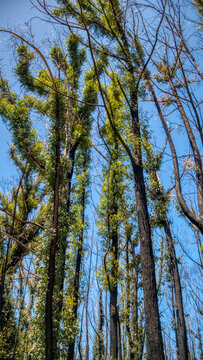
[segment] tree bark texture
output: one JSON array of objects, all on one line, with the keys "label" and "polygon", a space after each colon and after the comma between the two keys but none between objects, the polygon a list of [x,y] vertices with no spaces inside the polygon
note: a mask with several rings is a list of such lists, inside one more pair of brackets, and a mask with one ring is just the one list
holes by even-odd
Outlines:
[{"label": "tree bark texture", "polygon": [[165,219],[164,228],[166,235],[167,242],[170,259],[170,264],[173,277],[175,294],[175,304],[178,332],[177,336],[178,344],[178,359],[181,360],[188,360],[187,333],[183,306],[182,293],[179,272],[178,267],[173,240],[169,223],[167,217]]},{"label": "tree bark texture", "polygon": [[60,128],[59,109],[59,105],[58,100],[56,95],[56,107],[57,105],[56,114],[56,130],[55,137],[56,135],[55,158],[55,171],[54,194],[53,222],[53,230],[51,242],[50,247],[49,261],[48,270],[48,283],[46,296],[45,313],[45,326],[46,356],[46,360],[53,360],[54,358],[53,334],[53,296],[55,277],[55,268],[56,256],[58,248],[58,237],[59,205],[59,201],[60,193],[59,195],[60,185]]},{"label": "tree bark texture", "polygon": [[144,301],[144,306],[145,312],[147,355],[147,359],[154,360],[163,360],[164,358],[163,345],[162,338],[160,321],[158,307],[158,301],[156,285],[155,272],[155,267],[152,247],[151,232],[148,215],[147,202],[144,183],[143,170],[141,167],[136,166],[134,170],[136,200],[139,232],[140,238],[140,250],[143,279]]},{"label": "tree bark texture", "polygon": [[147,355],[147,359],[154,360],[163,360],[164,358],[163,344],[158,305],[158,301],[156,284],[154,259],[152,245],[152,240],[147,203],[143,170],[142,162],[141,141],[141,137],[138,110],[137,92],[135,83],[131,90],[131,107],[132,129],[135,137],[134,146],[133,161],[132,161],[135,189],[136,205],[138,221],[138,225],[140,240],[140,252],[142,269],[143,279],[144,300],[145,320],[146,337]]},{"label": "tree bark texture", "polygon": [[[80,231],[78,242],[78,246],[76,260],[75,272],[74,283],[73,294],[74,300],[74,304],[73,309],[74,319],[77,320],[78,305],[79,297],[80,276],[82,261],[83,244],[84,236],[84,227],[83,225]],[[85,216],[85,207],[86,185],[86,179],[84,179],[82,190],[81,199],[81,209],[82,207],[81,216],[82,223],[84,226]],[[73,360],[74,358],[75,340],[75,336],[74,336],[69,346],[68,351],[68,355],[67,359],[69,360]],[[87,163],[87,154],[86,151],[84,157],[83,169],[84,173],[86,171]]]}]

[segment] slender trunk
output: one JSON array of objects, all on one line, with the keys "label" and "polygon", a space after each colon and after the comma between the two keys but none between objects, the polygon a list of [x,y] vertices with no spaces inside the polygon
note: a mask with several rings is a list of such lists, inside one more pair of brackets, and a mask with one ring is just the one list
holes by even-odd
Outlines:
[{"label": "slender trunk", "polygon": [[93,359],[102,360],[108,356],[105,357],[105,351],[103,334],[104,318],[103,308],[102,297],[102,291],[103,290],[99,289],[100,292],[99,297],[99,305],[98,324],[98,330],[96,336],[95,344],[98,343],[96,358],[95,357],[93,353]]},{"label": "slender trunk", "polygon": [[118,310],[118,306],[117,309],[117,317],[118,331],[117,329],[118,333],[118,356],[119,360],[122,360],[122,340],[121,327],[119,315]]},{"label": "slender trunk", "polygon": [[[110,222],[108,227],[110,244],[110,251],[112,254],[112,262],[111,269],[112,281],[109,281],[110,303],[110,356],[112,360],[117,360],[118,356],[119,350],[122,351],[119,347],[119,335],[120,331],[119,326],[119,317],[117,304],[118,292],[118,239],[118,223],[111,223],[112,219],[117,216],[118,210],[118,203],[117,205],[118,197],[118,173],[117,169],[112,169],[112,182],[109,186],[109,201],[112,205],[108,209],[109,222]],[[116,162],[118,157],[118,141],[115,137],[115,153],[113,156],[113,162]]]},{"label": "slender trunk", "polygon": [[[81,230],[80,230],[78,246],[77,254],[76,259],[75,275],[74,280],[73,296],[74,298],[73,313],[75,321],[77,319],[77,315],[79,296],[80,274],[81,270],[82,258],[83,247],[84,233],[84,227],[83,225]],[[84,179],[82,190],[81,199],[81,217],[82,223],[84,226],[85,214],[85,207],[86,185],[86,179]],[[67,359],[69,360],[73,360],[74,359],[75,337],[76,336],[74,336],[69,346]],[[84,158],[83,169],[84,173],[86,171],[87,163],[87,152],[86,151]]]},{"label": "slender trunk", "polygon": [[194,214],[188,207],[183,197],[181,186],[179,168],[176,151],[171,134],[168,127],[163,113],[159,103],[153,87],[150,78],[147,79],[147,84],[149,89],[151,93],[156,107],[159,115],[166,134],[170,147],[172,155],[173,161],[175,180],[175,184],[177,197],[180,205],[186,217],[195,225],[196,225],[203,235],[203,222],[201,218],[197,218]]},{"label": "slender trunk", "polygon": [[6,258],[4,259],[1,272],[0,279],[0,332],[2,331],[5,324],[4,316],[3,312],[4,300],[5,282],[6,272],[8,259],[8,255],[10,246],[10,241],[9,239],[7,246]]},{"label": "slender trunk", "polygon": [[126,306],[127,310],[126,313],[126,330],[128,339],[129,357],[130,360],[134,360],[133,347],[132,337],[131,333],[130,324],[130,282],[129,255],[129,247],[130,237],[127,233],[126,240],[126,270],[127,274],[126,285],[126,297],[127,295]]},{"label": "slender trunk", "polygon": [[[199,132],[202,143],[203,145],[203,135],[201,123],[201,119],[200,118],[196,107],[193,100],[189,87],[189,82],[184,69],[183,63],[180,56],[181,54],[182,46],[184,46],[186,51],[190,58],[190,62],[192,60],[193,64],[195,67],[200,77],[203,79],[203,75],[200,70],[186,43],[183,37],[182,32],[181,26],[180,22],[178,27],[177,29],[177,25],[174,20],[172,24],[171,23],[167,15],[166,19],[169,25],[170,26],[174,41],[177,57],[183,77],[184,80],[184,84],[187,91],[190,102],[192,106],[196,121],[198,130]],[[178,46],[174,29],[175,26],[177,31],[178,36],[181,40],[180,48],[179,46]],[[170,79],[170,84],[172,81],[172,79]],[[185,59],[185,55],[184,53],[184,57]]]},{"label": "slender trunk", "polygon": [[86,343],[85,356],[85,360],[89,360],[89,326],[88,315],[89,297],[89,293],[91,284],[90,283],[91,279],[92,263],[92,249],[91,251],[90,258],[89,275],[88,280],[88,284],[86,300],[85,310],[86,322]]},{"label": "slender trunk", "polygon": [[88,313],[88,299],[87,297],[86,304],[86,315],[85,313],[86,320],[85,318],[86,324],[86,339],[85,354],[85,360],[89,360],[89,328]]},{"label": "slender trunk", "polygon": [[[188,360],[187,334],[184,314],[182,297],[182,293],[179,273],[175,250],[169,222],[167,217],[167,213],[165,209],[163,216],[163,225],[166,236],[167,243],[170,262],[170,268],[173,278],[174,287],[175,293],[175,312],[174,317],[177,321],[174,321],[175,324],[177,323],[177,330],[175,325],[175,329],[177,340],[177,347],[178,359],[183,360]],[[157,171],[152,171],[150,175],[151,175],[151,181],[155,180],[157,184],[159,193],[164,196],[162,188],[159,180]],[[161,282],[162,272],[163,260],[161,260],[161,267],[160,274],[161,272],[159,283],[159,287]],[[161,253],[161,259],[163,258],[163,240],[160,247]]]},{"label": "slender trunk", "polygon": [[19,277],[19,285],[18,296],[19,298],[17,302],[19,301],[20,303],[19,316],[18,320],[18,324],[16,333],[15,340],[12,357],[12,360],[15,360],[16,358],[16,352],[18,344],[19,338],[20,329],[21,325],[22,314],[24,307],[24,301],[23,286],[23,282],[22,273],[20,270]]},{"label": "slender trunk", "polygon": [[109,290],[110,292],[110,355],[112,360],[117,360],[118,358],[118,324],[117,303],[117,298],[118,294],[117,287],[117,271],[118,249],[118,242],[117,231],[115,231],[112,237],[112,243],[113,259],[112,274],[113,280]]},{"label": "slender trunk", "polygon": [[[66,212],[68,216],[70,209],[71,185],[72,185],[72,179],[75,161],[75,155],[77,148],[77,146],[73,146],[70,150],[68,156],[68,158],[70,162],[70,167],[67,174],[67,186],[65,190],[65,195],[67,199],[66,204]],[[65,271],[65,257],[67,246],[66,237],[63,242],[64,242],[62,249],[62,253],[61,255],[63,260],[62,263],[62,267],[60,271],[60,291],[63,292],[64,285]],[[61,302],[61,309],[62,307],[62,300]]]},{"label": "slender trunk", "polygon": [[106,339],[105,355],[106,359],[108,358],[108,343],[109,329],[108,314],[108,293],[106,290],[105,303],[105,324],[106,332],[105,337],[106,337],[105,341]]},{"label": "slender trunk", "polygon": [[[66,256],[67,244],[67,238],[68,228],[67,231],[64,237],[60,241],[60,245],[57,252],[57,258],[59,258],[59,263],[61,264],[60,268],[57,269],[57,277],[56,281],[59,286],[59,291],[58,296],[59,300],[56,305],[57,305],[55,312],[56,332],[55,336],[54,337],[54,342],[53,346],[55,350],[56,349],[58,340],[59,330],[60,325],[61,315],[63,304],[64,287],[65,271]],[[65,211],[68,216],[70,209],[71,186],[74,167],[75,157],[75,155],[77,147],[75,146],[70,149],[68,156],[68,158],[70,162],[70,166],[67,173],[66,177],[67,183],[64,188],[61,192],[61,196],[63,196],[67,199],[66,202],[66,206],[64,211]]]},{"label": "slender trunk", "polygon": [[118,334],[116,310],[117,302],[117,290],[115,286],[114,289],[110,290],[110,355],[112,360],[117,360],[118,358]]},{"label": "slender trunk", "polygon": [[134,153],[132,154],[129,149],[112,120],[111,113],[106,105],[106,100],[100,80],[99,75],[93,53],[90,36],[86,26],[85,26],[87,33],[91,54],[94,64],[98,83],[102,98],[103,99],[110,124],[116,136],[124,147],[130,157],[133,169],[135,185],[136,203],[137,208],[138,224],[140,236],[141,257],[141,261],[143,273],[144,302],[147,343],[147,348],[148,358],[151,360],[163,360],[164,358],[163,344],[159,314],[155,274],[155,267],[152,246],[151,230],[150,228],[145,187],[141,154],[140,127],[138,116],[137,86],[135,77],[134,76],[134,68],[129,46],[125,31],[122,25],[122,19],[118,17],[114,7],[114,2],[111,0],[110,4],[115,17],[116,24],[120,34],[121,41],[117,38],[123,51],[128,69],[128,74],[131,78],[129,82],[130,88],[130,107],[132,123],[132,128],[135,140]]},{"label": "slender trunk", "polygon": [[199,212],[199,216],[203,224],[203,178],[202,163],[201,158],[197,144],[191,127],[187,116],[181,102],[176,89],[172,81],[172,80],[169,79],[170,85],[172,90],[180,113],[183,120],[188,137],[192,148],[195,161],[195,168],[197,185],[198,201]]},{"label": "slender trunk", "polygon": [[142,268],[143,278],[144,302],[145,313],[147,353],[148,359],[153,360],[160,360],[164,359],[163,345],[162,338],[160,321],[158,307],[158,301],[156,285],[155,272],[154,256],[153,255],[151,233],[149,222],[148,212],[143,173],[143,169],[139,166],[135,166],[134,169],[135,186],[136,196],[137,213],[138,217],[138,223],[140,238],[140,251]]},{"label": "slender trunk", "polygon": [[144,330],[142,335],[140,349],[140,353],[139,360],[142,360],[143,358],[144,349],[145,339],[145,333],[146,335],[145,331],[146,330]]},{"label": "slender trunk", "polygon": [[176,344],[177,354],[178,356],[178,338],[177,323],[176,311],[174,299],[174,285],[172,281],[172,292],[171,297],[172,305],[173,321],[174,326],[175,338]]},{"label": "slender trunk", "polygon": [[60,132],[59,105],[58,98],[56,95],[56,125],[55,134],[56,138],[55,153],[55,172],[54,195],[53,223],[53,230],[51,243],[50,248],[49,260],[48,271],[48,283],[46,296],[45,313],[45,319],[46,353],[46,360],[54,360],[53,331],[53,296],[55,277],[55,268],[56,256],[58,248],[58,236],[59,228],[58,230],[59,212],[59,203],[60,177]]},{"label": "slender trunk", "polygon": [[133,246],[132,252],[133,250],[134,267],[134,272],[132,275],[133,285],[133,289],[132,310],[132,314],[133,334],[133,346],[134,350],[132,359],[135,360],[139,360],[139,350],[140,346],[139,342],[138,325],[138,270],[136,261],[135,257],[134,248]]},{"label": "slender trunk", "polygon": [[[4,297],[5,285],[5,281],[7,270],[9,255],[10,248],[12,244],[11,238],[9,238],[7,246],[6,255],[6,256],[3,262],[0,278],[0,332],[2,331],[5,324],[5,322],[3,316]],[[19,191],[21,187],[22,183],[25,173],[27,166],[27,162],[23,173],[18,186],[15,197],[14,209],[13,214],[13,218],[10,233],[11,237],[13,236],[15,227],[15,220],[16,214],[17,202]]]},{"label": "slender trunk", "polygon": [[84,323],[83,321],[85,309],[85,303],[83,306],[80,322],[80,332],[78,338],[78,345],[77,343],[78,350],[78,354],[76,350],[76,352],[77,356],[76,354],[78,360],[83,360],[83,356],[81,343],[83,336],[83,327]]},{"label": "slender trunk", "polygon": [[188,55],[189,55],[198,73],[202,80],[203,80],[203,75],[200,70],[198,65],[194,57],[189,49],[187,44],[184,38],[183,37],[182,33],[182,29],[179,29],[179,35],[184,46]]},{"label": "slender trunk", "polygon": [[187,333],[184,314],[182,297],[182,293],[179,272],[178,267],[173,240],[170,228],[170,225],[168,221],[167,217],[165,217],[164,229],[165,231],[167,240],[170,259],[170,263],[171,269],[173,276],[175,296],[175,303],[176,313],[178,332],[178,359],[183,360],[188,360]]},{"label": "slender trunk", "polygon": [[158,306],[158,301],[156,284],[154,259],[152,247],[152,240],[147,203],[142,162],[140,124],[139,125],[138,111],[137,92],[132,88],[131,95],[131,107],[132,127],[135,137],[134,152],[133,156],[135,160],[132,162],[133,168],[134,180],[135,186],[136,204],[138,220],[138,224],[140,239],[140,252],[142,269],[143,279],[144,301],[146,332],[147,358],[151,360],[160,360],[164,359],[163,342],[162,337],[160,320]]},{"label": "slender trunk", "polygon": [[34,292],[32,288],[31,287],[30,294],[30,299],[27,312],[27,326],[26,335],[25,352],[25,360],[29,360],[31,359],[31,355],[29,353],[30,348],[29,345],[30,345],[29,341],[32,328],[32,313],[34,305]]}]

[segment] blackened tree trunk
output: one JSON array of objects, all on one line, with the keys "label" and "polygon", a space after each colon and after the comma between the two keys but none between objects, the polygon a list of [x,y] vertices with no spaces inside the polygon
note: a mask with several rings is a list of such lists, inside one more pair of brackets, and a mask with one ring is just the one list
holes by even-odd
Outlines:
[{"label": "blackened tree trunk", "polygon": [[116,360],[121,357],[121,349],[119,345],[120,327],[117,300],[118,296],[118,224],[117,220],[118,210],[119,186],[118,182],[119,176],[118,170],[115,165],[118,159],[118,140],[113,133],[114,139],[114,153],[112,153],[112,163],[110,166],[110,176],[108,188],[108,205],[107,209],[108,213],[108,238],[110,249],[109,249],[112,256],[111,271],[111,279],[107,282],[109,283],[110,301],[110,357],[112,360]]},{"label": "blackened tree trunk", "polygon": [[144,181],[143,170],[141,166],[136,166],[134,169],[135,189],[136,195],[136,200],[138,220],[139,233],[140,237],[140,250],[142,269],[143,279],[144,301],[146,329],[147,358],[151,360],[160,360],[164,359],[163,346],[159,314],[158,307],[158,302],[156,284],[154,259],[152,247],[151,232],[149,221]]},{"label": "blackened tree trunk", "polygon": [[[162,214],[160,211],[158,215],[161,216],[161,223],[164,228],[168,249],[169,259],[169,263],[170,271],[172,275],[172,279],[175,292],[175,304],[174,308],[175,313],[174,315],[175,321],[175,325],[177,321],[177,326],[175,326],[175,330],[177,341],[177,355],[179,359],[188,360],[187,334],[184,313],[183,307],[182,294],[180,279],[177,260],[169,221],[167,215],[165,204],[163,207]],[[157,169],[153,168],[150,172],[151,182],[156,185],[156,201],[159,200],[161,204],[166,202],[166,196],[162,188],[158,175]]]},{"label": "blackened tree trunk", "polygon": [[[136,204],[140,242],[140,251],[143,279],[144,301],[146,337],[147,358],[151,360],[163,360],[164,358],[163,344],[160,320],[158,306],[158,301],[156,284],[154,259],[152,245],[152,239],[150,226],[144,178],[142,161],[141,142],[140,124],[139,121],[138,106],[136,85],[135,82],[131,92],[131,107],[132,129],[135,137],[134,144],[134,150],[132,162],[135,188]],[[132,79],[134,82],[133,70],[129,69],[129,71],[132,75]]]},{"label": "blackened tree trunk", "polygon": [[130,360],[134,360],[133,347],[132,337],[130,325],[130,279],[131,281],[130,277],[129,250],[130,236],[128,233],[128,229],[129,225],[127,225],[126,228],[126,270],[127,274],[126,285],[126,311],[126,330],[128,339],[129,357]]},{"label": "blackened tree trunk", "polygon": [[177,323],[177,328],[178,354],[178,359],[183,360],[188,360],[187,333],[183,306],[182,293],[179,273],[175,250],[169,222],[166,216],[165,219],[164,228],[165,232],[167,241],[170,260],[170,265],[173,278],[175,294],[175,304]]},{"label": "blackened tree trunk", "polygon": [[112,243],[113,259],[112,274],[113,280],[111,284],[110,285],[110,290],[109,288],[110,294],[110,356],[112,360],[117,360],[118,358],[118,318],[117,299],[118,293],[117,289],[118,267],[117,263],[118,257],[118,240],[117,231],[114,231],[112,235]]},{"label": "blackened tree trunk", "polygon": [[[79,293],[80,279],[81,268],[82,262],[83,248],[84,232],[85,210],[86,187],[86,176],[84,175],[82,189],[81,198],[81,213],[82,227],[80,231],[78,242],[78,246],[76,258],[75,273],[73,289],[73,295],[74,299],[73,312],[74,319],[77,320],[78,312]],[[67,358],[68,360],[72,360],[74,359],[75,337],[75,335],[69,345]],[[87,169],[87,151],[86,149],[84,155],[83,170],[83,174],[85,174],[85,173]]]},{"label": "blackened tree trunk", "polygon": [[132,292],[133,296],[132,301],[132,316],[133,344],[133,355],[132,359],[135,360],[139,360],[140,358],[140,350],[142,342],[139,336],[138,316],[138,269],[139,263],[138,265],[138,260],[136,259],[134,246],[132,246],[132,251],[131,249],[134,264],[134,268],[132,272],[133,291]]}]

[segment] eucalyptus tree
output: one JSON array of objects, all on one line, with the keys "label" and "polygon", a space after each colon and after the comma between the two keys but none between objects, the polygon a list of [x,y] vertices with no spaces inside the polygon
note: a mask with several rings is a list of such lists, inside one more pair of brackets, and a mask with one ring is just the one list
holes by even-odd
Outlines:
[{"label": "eucalyptus tree", "polygon": [[[18,96],[11,91],[6,79],[1,79],[0,112],[13,137],[14,144],[11,149],[11,156],[20,172],[19,184],[15,185],[10,195],[1,194],[1,226],[2,230],[1,255],[0,303],[2,339],[8,334],[8,341],[0,352],[17,358],[21,356],[19,337],[25,340],[25,357],[35,359],[73,359],[77,356],[76,343],[79,338],[79,355],[82,359],[81,341],[82,335],[78,336],[80,320],[80,306],[84,289],[82,285],[85,239],[87,228],[87,206],[91,157],[93,110],[99,107],[105,111],[105,125],[98,130],[105,146],[102,155],[106,162],[101,177],[103,181],[98,215],[98,232],[102,240],[103,264],[101,277],[109,302],[109,308],[106,312],[106,345],[104,349],[102,295],[100,291],[98,324],[93,349],[93,358],[98,359],[110,355],[111,359],[126,358],[139,360],[145,357],[152,360],[168,358],[166,342],[164,351],[160,322],[153,250],[152,231],[157,227],[164,228],[168,249],[168,264],[173,278],[177,316],[178,359],[188,359],[187,338],[178,265],[168,216],[169,194],[164,191],[157,174],[161,158],[154,155],[146,135],[140,100],[148,100],[156,107],[168,140],[172,156],[176,193],[182,212],[188,219],[196,235],[202,233],[202,191],[203,185],[201,157],[202,134],[200,100],[195,88],[203,77],[190,43],[186,39],[180,9],[175,1],[159,1],[155,4],[147,0],[141,3],[118,0],[58,0],[54,9],[44,1],[36,1],[52,19],[67,27],[71,34],[68,38],[65,51],[58,46],[51,48],[49,61],[38,48],[16,33],[6,30],[24,42],[17,48],[18,62],[15,72],[26,94]],[[175,132],[171,130],[174,113],[179,120],[179,125],[186,136],[191,154],[184,154],[186,161],[182,164],[176,148]],[[32,269],[35,279],[23,285],[29,291],[30,306],[24,308],[22,279],[23,259],[30,259],[33,252]],[[20,304],[12,306],[7,296],[14,293],[9,284],[16,285],[16,280],[19,287]],[[46,136],[42,129],[42,120],[37,132],[33,119],[36,114],[46,121]],[[180,186],[188,178],[196,192],[195,197],[188,198],[187,185]],[[35,66],[36,55],[41,59],[43,64],[37,74]],[[86,357],[89,357],[89,327],[86,331]],[[92,68],[83,75],[88,62],[92,63]],[[142,286],[144,297],[144,312],[142,308]],[[25,308],[26,321],[20,317]],[[24,323],[28,324],[24,335],[22,328]],[[153,17],[153,23],[146,20],[148,15]],[[197,201],[197,206],[190,205],[190,200]],[[86,304],[86,317],[88,325],[88,304]],[[129,195],[133,187],[136,196]],[[18,321],[13,317],[16,308]],[[153,127],[155,121],[154,116],[150,121]],[[108,320],[110,324],[110,331],[108,335]]]},{"label": "eucalyptus tree", "polygon": [[[105,158],[107,163],[104,167],[103,172],[103,182],[101,190],[101,197],[98,210],[99,214],[98,225],[98,230],[102,238],[104,255],[103,268],[104,276],[105,280],[103,280],[107,287],[109,292],[110,298],[109,312],[110,316],[110,357],[113,359],[122,358],[121,351],[121,330],[119,317],[118,304],[119,267],[119,260],[120,246],[119,235],[122,219],[122,195],[124,187],[122,174],[123,166],[121,161],[122,155],[122,151],[117,138],[112,130],[107,117],[105,125],[100,129],[100,133],[104,141],[107,153]],[[111,105],[114,109],[114,120],[117,124],[121,125],[123,113],[121,97],[122,99],[122,94],[115,86],[113,83],[108,88],[109,96],[111,100]]]},{"label": "eucalyptus tree", "polygon": [[[141,251],[141,258],[143,277],[146,335],[147,349],[148,357],[152,359],[164,359],[163,345],[158,307],[154,262],[152,246],[152,240],[146,194],[142,161],[142,148],[141,143],[140,120],[138,108],[138,99],[140,82],[143,72],[141,59],[143,58],[143,51],[136,34],[128,29],[126,12],[130,11],[128,5],[125,10],[119,1],[112,0],[108,2],[98,1],[59,1],[59,6],[53,10],[52,15],[59,20],[66,24],[71,32],[71,20],[73,17],[82,30],[85,36],[80,35],[81,42],[85,43],[90,52],[95,67],[95,71],[98,76],[96,57],[98,53],[107,54],[112,67],[119,69],[122,77],[117,80],[123,93],[129,110],[131,125],[130,129],[132,142],[131,148],[127,145],[116,125],[113,118],[114,117],[109,98],[97,75],[97,81],[110,124],[117,138],[124,148],[130,158],[134,180]],[[44,1],[43,6],[49,12]],[[160,23],[162,22],[164,16],[161,16]],[[97,41],[99,35],[101,40]]]},{"label": "eucalyptus tree", "polygon": [[[1,85],[0,102],[0,112],[3,119],[6,122],[12,136],[13,143],[10,148],[10,155],[19,172],[19,183],[12,188],[10,195],[1,193],[1,234],[3,241],[3,250],[2,259],[3,259],[1,271],[0,292],[0,317],[1,329],[2,331],[4,322],[2,316],[4,300],[4,288],[7,275],[14,273],[22,257],[32,251],[30,244],[34,242],[43,228],[43,216],[42,207],[40,203],[43,197],[43,190],[40,192],[40,187],[41,173],[37,174],[35,161],[29,162],[27,154],[26,148],[36,145],[40,151],[41,144],[36,142],[36,133],[32,131],[31,124],[29,120],[29,107],[26,99],[20,99],[12,92],[6,79],[1,78],[0,87]],[[33,221],[30,221],[29,217],[39,206],[39,210]],[[41,224],[38,224],[39,217]]]},{"label": "eucalyptus tree", "polygon": [[[158,227],[164,229],[165,236],[167,244],[168,252],[166,256],[168,259],[168,267],[172,277],[172,282],[174,287],[175,297],[175,316],[177,345],[177,359],[188,359],[189,355],[186,324],[184,312],[183,300],[181,283],[174,241],[172,233],[168,212],[171,188],[168,192],[165,192],[158,173],[160,171],[162,159],[163,161],[164,150],[157,154],[153,153],[151,146],[145,146],[146,152],[145,167],[148,173],[149,173],[150,183],[148,191],[150,199],[152,200],[154,207],[154,212],[151,218],[151,222],[155,228]],[[146,144],[148,141],[146,138]]]},{"label": "eucalyptus tree", "polygon": [[[15,71],[21,84],[26,92],[23,99],[17,99],[16,95],[8,91],[8,87],[1,92],[1,114],[10,121],[12,130],[14,133],[16,145],[25,159],[35,167],[36,174],[39,174],[41,183],[45,189],[46,201],[46,216],[43,231],[40,235],[40,259],[39,266],[46,265],[40,270],[43,280],[38,284],[42,291],[38,298],[36,308],[38,315],[39,323],[42,322],[44,310],[46,315],[43,323],[37,325],[36,331],[37,335],[40,326],[41,335],[35,357],[40,359],[46,355],[41,351],[45,343],[47,359],[58,358],[59,354],[58,343],[59,339],[61,315],[63,306],[63,291],[65,272],[67,242],[69,227],[70,192],[76,151],[82,142],[87,144],[83,147],[86,159],[88,155],[88,140],[91,127],[91,114],[97,103],[97,87],[94,80],[95,76],[94,68],[86,73],[85,82],[82,95],[79,86],[79,79],[85,58],[85,51],[79,48],[77,37],[70,35],[67,41],[67,54],[64,54],[60,47],[55,46],[51,49],[50,57],[57,71],[57,77],[54,76],[50,66],[40,50],[19,35],[10,31],[10,33],[25,42],[34,51],[29,51],[26,45],[21,45],[17,48],[18,58],[18,63]],[[40,141],[31,119],[34,111],[49,119],[50,123],[48,137],[45,141]],[[46,68],[39,71],[37,75],[31,73],[31,63],[37,53],[41,57]],[[97,62],[101,73],[105,65],[105,57]],[[5,79],[2,86],[6,84]]]}]

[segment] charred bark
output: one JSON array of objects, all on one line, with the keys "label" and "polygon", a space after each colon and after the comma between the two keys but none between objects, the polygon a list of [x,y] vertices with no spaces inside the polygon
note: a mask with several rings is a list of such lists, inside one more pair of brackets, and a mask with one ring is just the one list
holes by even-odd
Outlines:
[{"label": "charred bark", "polygon": [[[113,360],[117,360],[118,358],[118,324],[117,303],[117,298],[118,294],[117,287],[117,264],[115,263],[116,264],[112,268],[113,285],[112,283],[109,290],[110,294],[110,356]],[[117,234],[116,232],[112,238],[112,249],[114,256],[115,261],[116,263],[117,262],[118,256],[118,241]]]},{"label": "charred bark", "polygon": [[[84,227],[83,225],[79,235],[78,242],[78,246],[76,258],[75,275],[74,279],[73,292],[74,301],[73,310],[74,319],[77,320],[78,313],[79,293],[80,281],[80,277],[82,261],[83,249],[84,231]],[[81,198],[81,209],[82,207],[81,216],[82,223],[84,226],[85,216],[85,209],[86,187],[86,178],[85,180],[84,178],[83,183]],[[75,335],[69,345],[67,358],[70,360],[74,360],[75,339]],[[83,169],[84,173],[86,171],[87,163],[87,153],[86,151],[84,157]]]},{"label": "charred bark", "polygon": [[164,229],[165,231],[167,241],[170,260],[170,266],[173,277],[175,296],[175,305],[177,324],[177,330],[178,355],[178,359],[183,360],[188,360],[187,332],[185,321],[184,311],[183,307],[182,292],[179,273],[178,267],[173,240],[169,223],[167,217],[165,217]]},{"label": "charred bark", "polygon": [[[131,106],[132,128],[135,137],[134,150],[132,162],[135,188],[136,203],[140,241],[140,252],[142,269],[143,279],[144,301],[145,319],[147,354],[147,358],[151,360],[160,360],[164,359],[163,342],[162,337],[160,320],[158,306],[158,301],[156,284],[154,259],[152,245],[152,240],[147,203],[142,161],[141,144],[141,137],[138,110],[138,104],[137,97],[136,86],[135,84],[131,91]],[[133,73],[131,69],[128,70],[132,73],[133,80],[134,78]]]}]

